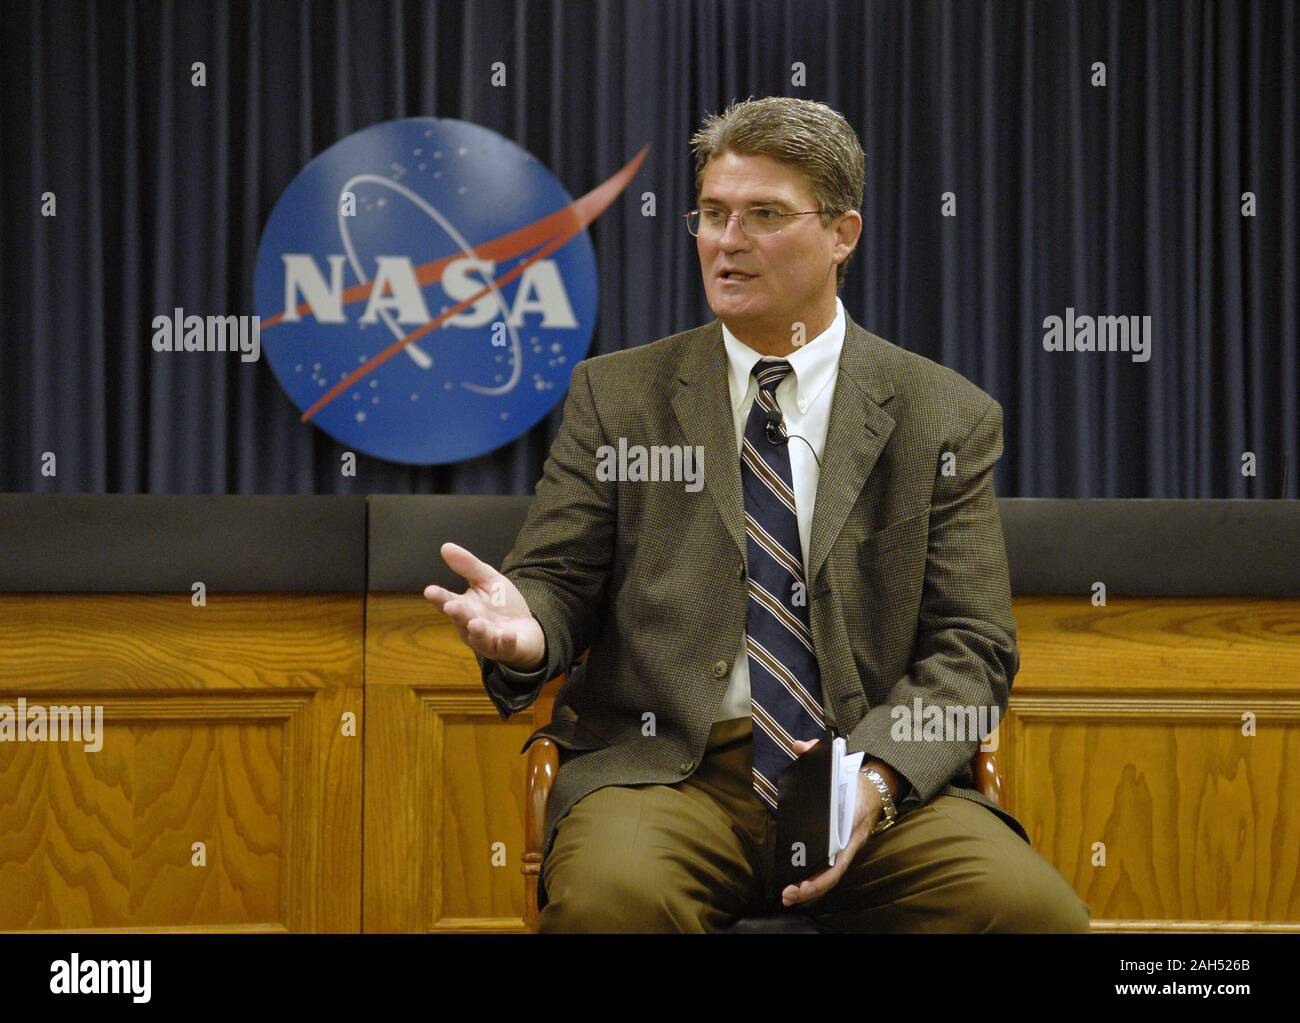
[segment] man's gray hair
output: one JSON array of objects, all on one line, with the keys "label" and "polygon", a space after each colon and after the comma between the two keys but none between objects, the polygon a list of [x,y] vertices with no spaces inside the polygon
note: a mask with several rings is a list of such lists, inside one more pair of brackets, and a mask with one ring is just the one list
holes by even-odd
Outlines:
[{"label": "man's gray hair", "polygon": [[[856,133],[842,115],[823,103],[788,97],[767,97],[735,102],[720,115],[710,114],[690,140],[696,166],[695,187],[698,200],[708,162],[728,151],[743,155],[763,155],[791,165],[801,173],[820,213],[821,226],[828,227],[834,219],[851,209],[860,210],[864,191],[865,155]],[[853,252],[837,268],[837,290],[842,286]]]}]

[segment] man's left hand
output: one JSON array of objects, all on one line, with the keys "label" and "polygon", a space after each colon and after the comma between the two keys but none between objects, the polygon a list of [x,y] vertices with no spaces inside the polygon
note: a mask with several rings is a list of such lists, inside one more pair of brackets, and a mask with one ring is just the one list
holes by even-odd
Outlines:
[{"label": "man's left hand", "polygon": [[[837,854],[835,864],[810,877],[797,886],[790,885],[782,890],[782,904],[788,907],[818,899],[836,885],[847,870],[858,850],[867,842],[870,832],[884,813],[883,801],[879,791],[860,770],[858,776],[858,794],[853,829],[847,846]],[[818,740],[808,741],[794,740],[796,753],[801,755],[809,750]]]}]

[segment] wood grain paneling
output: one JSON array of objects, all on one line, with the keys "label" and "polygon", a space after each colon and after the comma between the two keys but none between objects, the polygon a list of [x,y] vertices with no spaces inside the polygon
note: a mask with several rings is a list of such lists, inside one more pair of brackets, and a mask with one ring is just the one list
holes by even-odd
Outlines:
[{"label": "wood grain paneling", "polygon": [[[367,596],[366,670],[368,686],[425,686],[436,679],[438,685],[456,687],[483,694],[480,673],[474,656],[460,640],[456,630],[434,604],[420,595],[372,593]],[[485,706],[492,707],[484,694]]]},{"label": "wood grain paneling", "polygon": [[[11,930],[122,929],[356,931],[360,924],[363,605],[360,596],[217,595],[196,609],[185,595],[32,595],[0,595],[0,703],[99,705],[105,720],[100,750],[63,742],[0,743],[0,927]],[[357,721],[356,736],[343,735],[342,718],[349,711]],[[203,843],[207,865],[193,865],[194,843]]]},{"label": "wood grain paneling", "polygon": [[1161,697],[1192,691],[1252,690],[1267,691],[1278,685],[1300,690],[1300,601],[1235,598],[1110,598],[1106,607],[1093,607],[1086,595],[1078,597],[1022,597],[1013,601],[1022,658],[1014,689],[1029,689],[1044,685],[1055,688],[1129,693],[1146,689]]},{"label": "wood grain paneling", "polygon": [[[1022,661],[1003,726],[1010,804],[1038,849],[1071,883],[1091,908],[1097,930],[1300,929],[1300,696],[1300,601],[1201,599],[1111,598],[1106,607],[1093,607],[1085,597],[1017,598],[1015,607]],[[1243,714],[1253,714],[1256,735],[1243,734]],[[1106,863],[1093,863],[1102,848]]]},{"label": "wood grain paneling", "polygon": [[370,931],[523,931],[522,829],[525,758],[518,755],[520,747],[537,723],[549,720],[553,695],[563,680],[553,680],[533,706],[505,723],[485,694],[475,659],[437,608],[419,595],[373,594],[368,595],[366,656],[368,741],[366,748],[365,836],[365,930]]},{"label": "wood grain paneling", "polygon": [[[0,930],[523,931],[522,826],[526,735],[549,718],[558,678],[527,711],[503,722],[483,691],[476,663],[446,619],[418,594],[300,596],[209,594],[207,607],[193,608],[187,595],[0,595],[0,704],[98,704],[104,708],[104,744],[97,753],[69,743],[0,743]],[[1083,596],[1015,599],[1021,667],[1000,732],[1007,801],[1036,845],[1091,906],[1096,930],[1300,930],[1300,609],[1300,600],[1118,598],[1099,609]],[[190,866],[195,841],[206,843],[207,867]],[[1242,735],[1242,714],[1254,714],[1256,735]],[[356,736],[342,734],[346,712],[356,714]]]},{"label": "wood grain paneling", "polygon": [[[1296,746],[1300,705],[1300,602],[1272,600],[1114,598],[1098,609],[1085,597],[1018,598],[1015,603],[1022,663],[1002,731],[1008,801],[1038,848],[1090,904],[1097,930],[1300,930],[1300,885]],[[522,737],[548,717],[557,679],[529,711],[504,724],[483,695],[476,665],[451,626],[419,595],[371,596],[368,607],[367,676],[372,726],[393,738],[367,748],[367,929],[519,929],[517,868],[484,870],[493,836],[505,832],[508,851],[519,841]],[[1247,709],[1257,715],[1259,735],[1243,737],[1241,715]],[[1093,865],[1097,842],[1104,843],[1105,865]],[[414,862],[403,865],[402,850],[414,850]]]},{"label": "wood grain paneling", "polygon": [[90,594],[0,594],[0,688],[30,692],[68,688],[81,691],[153,689],[186,690],[349,687],[361,685],[363,608],[361,595],[208,594],[206,606],[192,607],[190,595]]}]

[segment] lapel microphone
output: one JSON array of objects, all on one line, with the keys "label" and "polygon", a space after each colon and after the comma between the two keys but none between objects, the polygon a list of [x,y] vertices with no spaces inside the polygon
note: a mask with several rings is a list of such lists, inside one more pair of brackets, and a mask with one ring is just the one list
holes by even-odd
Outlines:
[{"label": "lapel microphone", "polygon": [[766,420],[764,427],[766,437],[769,443],[775,446],[787,444],[789,437],[793,436],[803,441],[809,448],[820,470],[821,466],[820,460],[809,442],[804,438],[798,435],[788,435],[782,432],[781,425],[783,421],[783,414],[778,410],[767,410],[765,414]]},{"label": "lapel microphone", "polygon": [[779,410],[770,410],[765,413],[766,417],[765,430],[767,440],[774,446],[782,445],[788,442],[788,438],[781,432],[780,427],[783,417]]}]

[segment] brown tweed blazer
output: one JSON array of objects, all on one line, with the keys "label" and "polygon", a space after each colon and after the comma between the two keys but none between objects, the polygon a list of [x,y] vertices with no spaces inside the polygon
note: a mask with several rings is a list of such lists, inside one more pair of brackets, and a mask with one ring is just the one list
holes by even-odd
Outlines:
[{"label": "brown tweed blazer", "polygon": [[[544,856],[549,852],[557,824],[576,801],[602,786],[681,782],[699,765],[745,629],[748,603],[742,493],[720,320],[642,346],[587,359],[575,366],[562,419],[524,524],[500,569],[521,592],[547,637],[546,664],[529,676],[479,658],[486,690],[504,718],[532,704],[545,681],[567,672],[551,721],[528,737],[549,736],[561,747],[561,764],[550,800]],[[891,738],[894,706],[997,706],[1003,713],[1018,664],[1005,550],[991,472],[1002,451],[1001,408],[991,397],[954,371],[899,348],[848,319],[810,533],[808,601],[826,711],[851,752],[863,750],[896,768],[911,785],[902,814],[942,793],[968,798],[993,810],[1027,842],[1022,826],[975,790],[969,765],[979,741],[901,741]],[[682,445],[704,449],[705,486],[691,493],[682,482],[600,481],[597,449],[622,438],[630,445]],[[955,471],[943,472],[944,452],[955,454]]]}]

